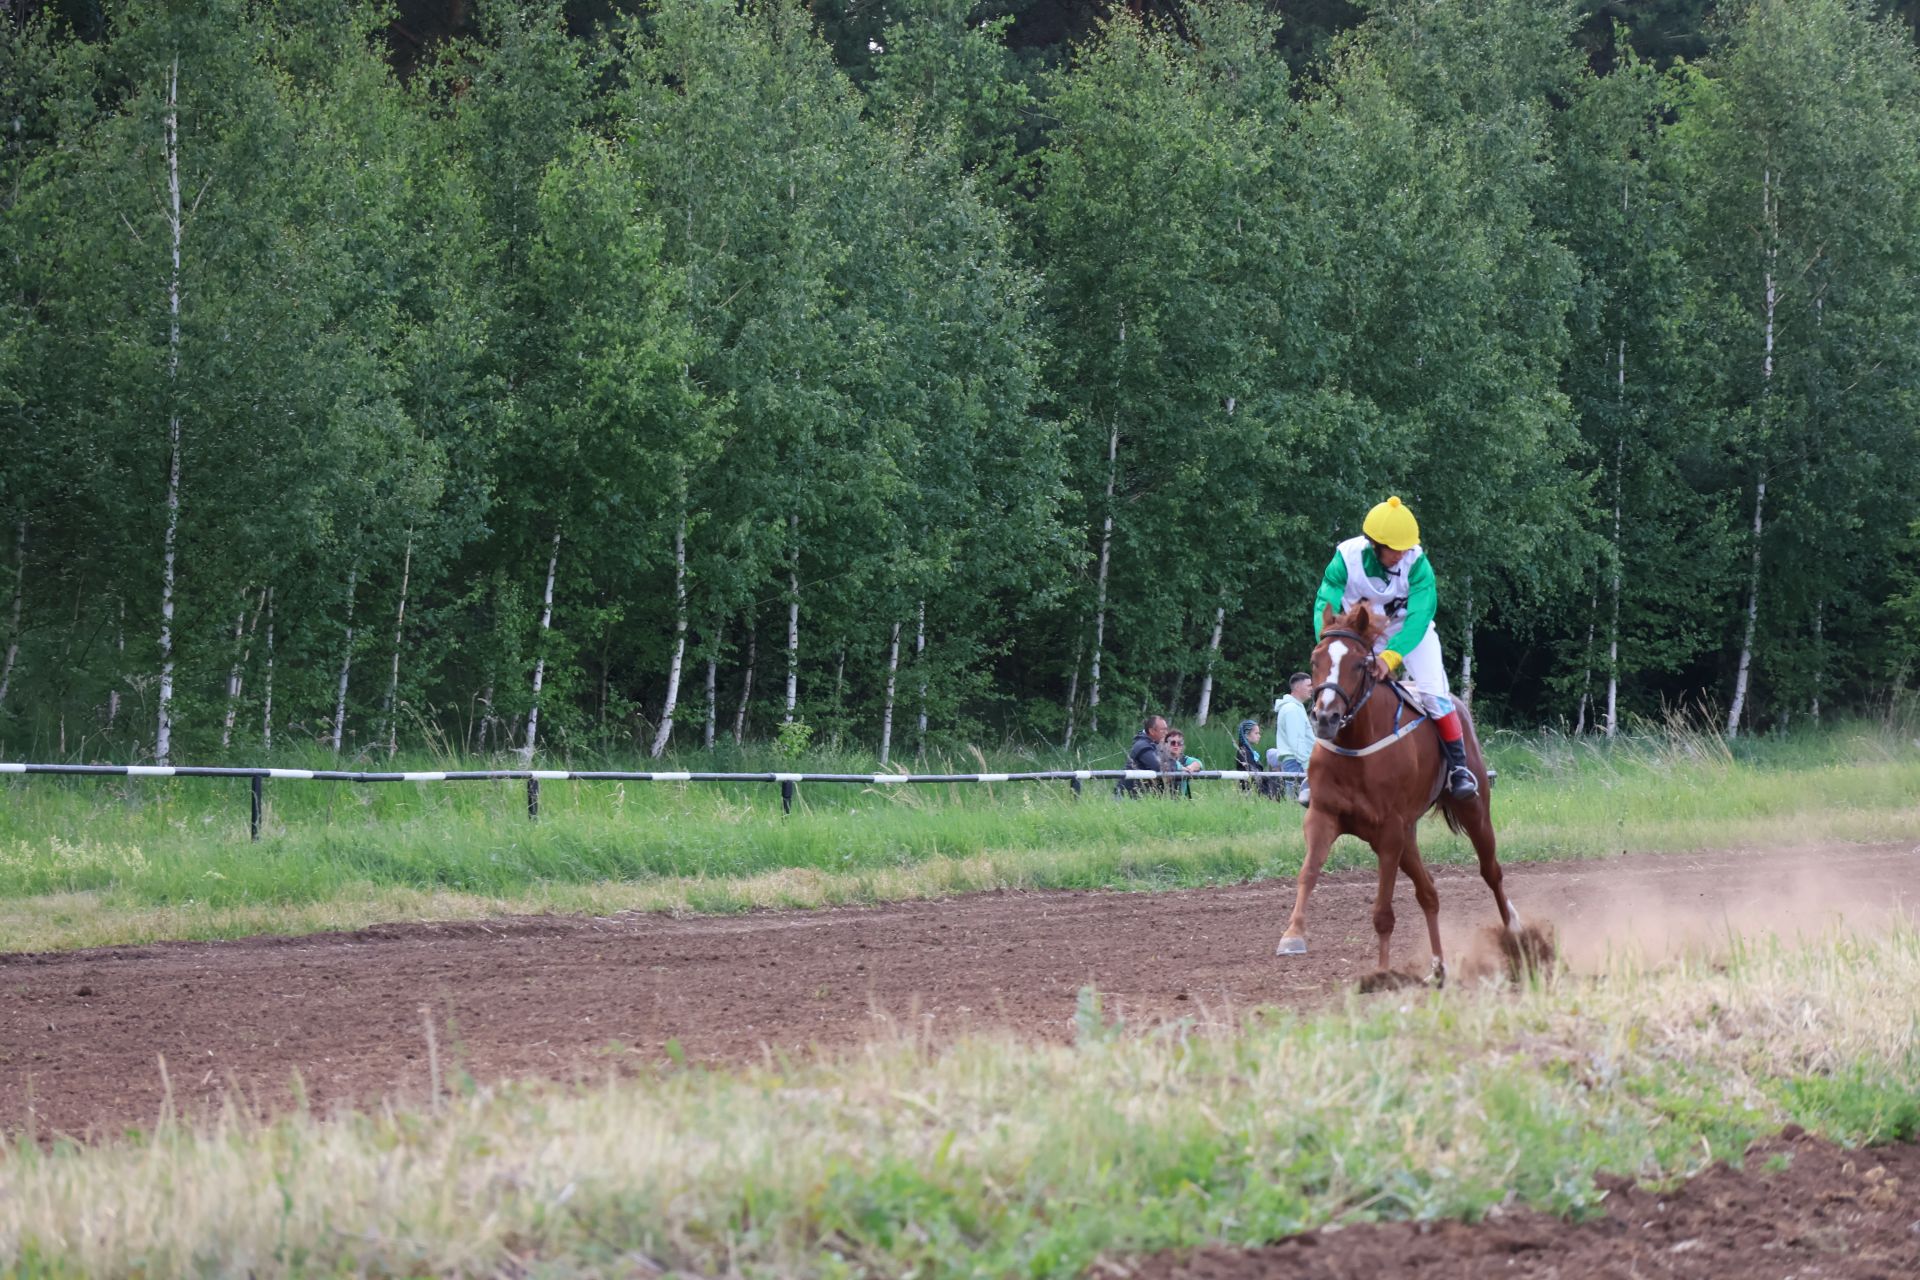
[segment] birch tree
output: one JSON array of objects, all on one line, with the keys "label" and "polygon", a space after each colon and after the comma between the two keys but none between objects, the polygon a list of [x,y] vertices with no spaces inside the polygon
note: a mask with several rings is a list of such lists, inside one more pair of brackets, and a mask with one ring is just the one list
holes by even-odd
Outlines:
[{"label": "birch tree", "polygon": [[1711,368],[1703,371],[1733,466],[1726,476],[1733,521],[1726,532],[1742,553],[1739,593],[1729,620],[1730,693],[1725,729],[1731,737],[1752,719],[1756,677],[1773,655],[1791,655],[1822,617],[1822,590],[1853,573],[1872,575],[1876,538],[1834,538],[1829,531],[1873,528],[1872,497],[1906,482],[1902,405],[1916,359],[1914,274],[1920,264],[1915,156],[1920,154],[1920,76],[1911,44],[1862,6],[1835,0],[1799,5],[1754,0],[1734,7],[1713,60],[1687,77],[1675,133],[1689,183],[1690,253],[1699,280]]},{"label": "birch tree", "polygon": [[[1624,704],[1657,705],[1642,689],[1684,668],[1717,643],[1717,627],[1700,603],[1717,599],[1729,566],[1719,549],[1710,449],[1696,427],[1713,409],[1699,400],[1689,332],[1692,295],[1668,117],[1681,85],[1625,50],[1609,76],[1584,78],[1558,123],[1560,192],[1554,219],[1581,268],[1569,322],[1574,338],[1564,376],[1582,434],[1582,462],[1595,470],[1591,527],[1605,542],[1605,554],[1594,561],[1584,614],[1569,607],[1566,620],[1584,636],[1560,681],[1592,704],[1591,722],[1608,737],[1616,736]],[[1670,555],[1675,529],[1693,549],[1683,558]]]}]

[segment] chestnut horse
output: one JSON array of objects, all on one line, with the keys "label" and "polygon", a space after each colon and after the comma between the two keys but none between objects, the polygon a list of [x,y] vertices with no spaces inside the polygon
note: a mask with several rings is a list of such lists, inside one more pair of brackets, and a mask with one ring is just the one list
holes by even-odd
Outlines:
[{"label": "chestnut horse", "polygon": [[1320,641],[1313,653],[1310,670],[1315,687],[1309,697],[1316,742],[1308,768],[1310,806],[1304,821],[1306,857],[1297,887],[1297,901],[1276,954],[1304,954],[1307,903],[1337,837],[1351,834],[1371,845],[1378,859],[1379,883],[1372,919],[1378,937],[1380,969],[1388,970],[1395,917],[1391,901],[1397,873],[1406,873],[1426,920],[1432,953],[1431,983],[1445,983],[1436,886],[1418,851],[1417,823],[1437,803],[1450,827],[1469,836],[1506,930],[1519,930],[1519,919],[1503,890],[1489,806],[1491,786],[1468,710],[1461,704],[1467,759],[1480,784],[1478,795],[1461,800],[1444,793],[1445,766],[1436,727],[1395,688],[1375,678],[1372,660],[1384,623],[1363,601],[1338,618],[1327,608]]}]

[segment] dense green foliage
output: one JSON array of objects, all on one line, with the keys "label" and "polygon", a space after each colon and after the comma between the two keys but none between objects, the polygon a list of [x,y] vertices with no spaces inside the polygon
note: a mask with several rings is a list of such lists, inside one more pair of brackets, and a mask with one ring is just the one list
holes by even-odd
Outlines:
[{"label": "dense green foliage", "polygon": [[[1749,729],[1887,696],[1914,655],[1913,493],[1920,484],[1920,69],[1907,28],[1860,0],[1726,0],[1715,6],[1393,0],[1296,24],[1236,3],[1094,24],[1067,54],[1035,56],[1035,7],[901,0],[879,8],[681,0],[584,15],[551,0],[476,5],[471,29],[394,61],[392,15],[355,4],[127,1],[9,22],[0,43],[0,755],[207,758],[291,742],[355,754],[413,747],[690,750],[774,731],[891,754],[997,736],[1055,742],[1113,731],[1148,706],[1189,717],[1263,707],[1306,650],[1312,585],[1332,545],[1387,491],[1414,505],[1441,576],[1441,634],[1486,720],[1606,728],[1630,711],[1702,700]],[[1699,9],[1697,49],[1595,31],[1599,16],[1666,21]]]}]

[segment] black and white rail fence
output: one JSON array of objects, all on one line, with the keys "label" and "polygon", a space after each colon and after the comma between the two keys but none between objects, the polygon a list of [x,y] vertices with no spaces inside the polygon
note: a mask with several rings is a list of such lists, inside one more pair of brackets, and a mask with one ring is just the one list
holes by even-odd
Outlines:
[{"label": "black and white rail fence", "polygon": [[1294,771],[1257,772],[1225,770],[1167,773],[1128,769],[916,774],[879,771],[869,773],[621,771],[514,769],[428,771],[362,771],[256,767],[0,763],[0,775],[58,775],[165,779],[174,778],[248,779],[251,785],[250,836],[259,840],[266,781],[281,780],[363,784],[486,781],[525,781],[528,818],[538,819],[541,783],[556,781],[778,784],[784,813],[790,814],[799,783],[870,786],[1067,782],[1077,797],[1087,781],[1125,781],[1174,784],[1193,780],[1301,782],[1306,774]]}]

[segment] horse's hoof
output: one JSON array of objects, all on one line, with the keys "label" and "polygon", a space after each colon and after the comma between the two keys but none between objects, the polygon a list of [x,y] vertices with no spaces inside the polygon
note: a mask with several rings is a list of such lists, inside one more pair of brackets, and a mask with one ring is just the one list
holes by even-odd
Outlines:
[{"label": "horse's hoof", "polygon": [[1436,958],[1433,962],[1427,980],[1427,985],[1435,989],[1443,989],[1446,984],[1446,970],[1443,962]]},{"label": "horse's hoof", "polygon": [[1307,941],[1303,936],[1284,936],[1277,945],[1275,953],[1278,956],[1285,956],[1306,954],[1308,949]]}]

